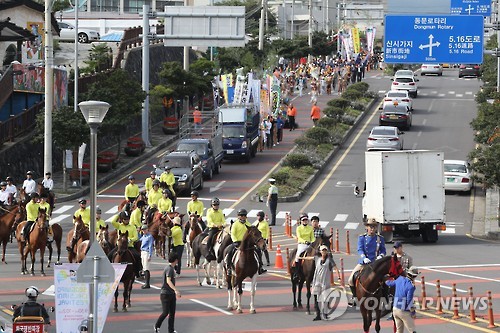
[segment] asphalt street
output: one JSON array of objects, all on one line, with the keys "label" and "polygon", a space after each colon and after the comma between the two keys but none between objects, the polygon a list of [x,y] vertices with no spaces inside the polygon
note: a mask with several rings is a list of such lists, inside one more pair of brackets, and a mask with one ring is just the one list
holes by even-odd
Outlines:
[{"label": "asphalt street", "polygon": [[[177,283],[183,295],[177,304],[176,327],[177,332],[326,332],[335,331],[356,332],[362,330],[362,320],[359,311],[350,308],[340,317],[330,321],[312,322],[312,316],[292,309],[291,285],[285,269],[274,268],[276,244],[280,244],[283,251],[294,248],[296,242],[283,234],[284,215],[287,211],[295,217],[302,211],[318,216],[329,234],[330,228],[339,230],[339,252],[333,255],[338,264],[344,262],[346,279],[357,258],[355,254],[355,238],[364,231],[361,222],[361,199],[353,196],[353,186],[364,183],[364,155],[366,138],[371,127],[377,125],[377,111],[367,116],[302,200],[294,203],[279,203],[278,226],[272,228],[274,234],[270,273],[259,277],[256,295],[257,315],[248,314],[249,292],[243,294],[243,315],[227,310],[227,291],[209,286],[198,286],[195,281],[196,271],[185,267]],[[447,231],[442,233],[437,244],[425,244],[419,239],[404,240],[404,247],[421,269],[427,283],[427,297],[436,297],[435,282],[440,279],[443,296],[447,299],[455,282],[459,296],[464,296],[472,285],[476,297],[485,296],[489,289],[493,294],[493,307],[497,322],[500,305],[500,267],[497,256],[500,245],[469,238],[473,211],[474,190],[471,195],[446,194]],[[480,81],[473,79],[459,79],[457,70],[449,69],[440,77],[431,76],[419,77],[419,96],[414,102],[413,128],[405,133],[405,149],[430,149],[443,151],[446,159],[466,159],[468,152],[474,148],[473,133],[468,125],[477,112],[473,96],[479,89]],[[266,205],[249,199],[256,191],[257,184],[277,168],[279,159],[292,148],[294,140],[304,129],[293,132],[285,131],[285,141],[280,145],[260,153],[249,163],[224,162],[221,173],[206,183],[200,195],[207,208],[211,197],[218,196],[228,219],[235,218],[237,208],[244,207],[250,212],[249,219],[253,220],[258,210],[267,211]],[[104,332],[151,332],[153,323],[161,312],[158,289],[161,285],[161,274],[166,262],[159,258],[153,258],[152,289],[140,290],[141,280],[135,284],[132,296],[132,306],[127,313],[109,313]],[[36,276],[21,276],[16,244],[9,244],[7,248],[7,264],[0,267],[0,320],[9,321],[8,306],[22,302],[24,289],[32,283],[43,290],[53,284],[53,270],[48,268],[46,277],[41,277],[37,266]],[[474,331],[497,332],[498,328],[487,328],[487,310],[478,308],[479,324],[469,324],[468,318],[453,319],[449,310],[442,315],[436,315],[434,309],[418,312],[417,332],[470,332]],[[110,218],[123,198],[123,189],[127,182],[125,174],[108,187],[99,189],[98,204],[102,207],[104,220]],[[60,223],[66,231],[71,223],[71,215],[77,209],[76,201],[57,205],[52,221]],[[366,79],[372,90],[382,94],[390,88],[390,78],[378,71],[367,73]],[[294,100],[299,112],[299,124],[310,126],[308,96]],[[159,155],[150,160],[146,160],[131,172],[140,180],[146,178]],[[382,319],[382,332],[392,332],[392,323]],[[40,300],[49,305],[55,304],[52,296],[41,296]],[[178,202],[179,210],[184,212],[187,198],[180,198]],[[350,233],[350,255],[346,253],[346,231]],[[320,106],[324,106],[329,97],[320,98]],[[67,262],[65,250],[61,261]],[[415,295],[421,295],[420,284]],[[167,332],[166,321],[161,332]],[[467,314],[467,309],[461,309],[460,314]]]}]

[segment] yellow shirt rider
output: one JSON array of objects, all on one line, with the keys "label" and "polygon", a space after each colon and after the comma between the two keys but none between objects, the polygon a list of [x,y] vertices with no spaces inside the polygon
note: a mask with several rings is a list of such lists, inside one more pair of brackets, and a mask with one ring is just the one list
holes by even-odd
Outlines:
[{"label": "yellow shirt rider", "polygon": [[162,215],[172,210],[172,201],[169,197],[169,190],[165,189],[164,191],[163,189],[163,197],[160,199],[159,200],[157,206],[158,206],[158,210]]},{"label": "yellow shirt rider", "polygon": [[148,191],[148,205],[151,207],[155,206],[158,207],[158,202],[162,197],[162,193],[160,189],[159,191],[160,181],[156,179],[153,182],[152,189]]},{"label": "yellow shirt rider", "polygon": [[146,207],[146,203],[142,200],[137,201],[137,208],[135,208],[132,212],[130,216],[130,224],[134,226],[138,229],[139,231],[142,225],[142,216],[144,211]]},{"label": "yellow shirt rider", "polygon": [[102,211],[100,207],[98,205],[96,208],[96,220],[95,218],[96,224],[96,234],[101,228],[105,228],[106,226],[106,222],[101,217]]},{"label": "yellow shirt rider", "polygon": [[171,167],[167,165],[166,167],[165,165],[165,172],[162,173],[160,177],[160,182],[162,182],[166,183],[169,188],[171,192],[174,197],[176,196],[176,194],[174,190],[175,178],[174,174],[171,171]]},{"label": "yellow shirt rider", "polygon": [[31,199],[26,205],[27,221],[23,229],[22,236],[22,240],[24,241],[28,239],[29,232],[31,227],[35,222],[37,219],[39,210],[39,206],[38,202],[39,196],[36,192],[31,195]]},{"label": "yellow shirt rider", "polygon": [[135,184],[135,178],[132,174],[128,177],[129,183],[125,188],[125,199],[129,201],[132,204],[139,195],[139,188],[137,184]]},{"label": "yellow shirt rider", "polygon": [[210,261],[215,259],[215,254],[213,251],[213,239],[218,231],[223,228],[225,222],[225,218],[223,213],[220,209],[219,211],[220,201],[218,198],[214,197],[211,202],[212,208],[208,208],[206,216],[208,235],[207,244],[208,254],[206,259]]},{"label": "yellow shirt rider", "polygon": [[88,229],[90,226],[90,208],[86,206],[87,202],[86,199],[81,199],[77,202],[80,204],[80,208],[73,214],[74,218],[81,217],[82,221]]},{"label": "yellow shirt rider", "polygon": [[314,231],[313,227],[308,224],[309,222],[308,216],[305,214],[301,214],[300,219],[301,224],[297,226],[296,230],[296,234],[298,242],[297,251],[295,258],[294,266],[297,262],[298,264],[300,254],[308,248],[311,243],[315,241]]},{"label": "yellow shirt rider", "polygon": [[145,186],[146,192],[148,192],[152,189],[154,180],[156,180],[156,175],[155,171],[151,171],[150,173],[150,177],[148,177],[145,181]]}]

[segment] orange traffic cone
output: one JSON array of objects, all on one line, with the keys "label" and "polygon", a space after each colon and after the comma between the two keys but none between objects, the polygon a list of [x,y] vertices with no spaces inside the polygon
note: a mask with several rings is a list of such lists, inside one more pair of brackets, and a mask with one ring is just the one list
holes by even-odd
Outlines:
[{"label": "orange traffic cone", "polygon": [[281,248],[279,244],[277,246],[276,257],[275,264],[274,268],[278,269],[282,269],[284,268],[283,261],[282,253],[281,252]]}]

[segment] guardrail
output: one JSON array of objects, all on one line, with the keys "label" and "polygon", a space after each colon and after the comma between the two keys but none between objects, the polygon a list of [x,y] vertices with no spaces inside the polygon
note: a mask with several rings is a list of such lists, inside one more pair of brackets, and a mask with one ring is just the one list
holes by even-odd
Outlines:
[{"label": "guardrail", "polygon": [[[125,56],[125,52],[130,49],[142,45],[142,37],[139,36],[142,34],[143,28],[141,27],[133,27],[124,31],[124,32],[119,48],[118,53],[114,60],[113,69],[122,68],[121,63]],[[164,34],[164,25],[156,25],[156,34]],[[151,42],[152,44],[157,43],[162,41],[159,40],[152,40]]]},{"label": "guardrail", "polygon": [[36,121],[36,116],[38,112],[44,108],[44,100],[28,109],[17,115],[12,116],[4,122],[0,122],[0,146],[4,143],[9,141],[13,141],[15,137],[23,135],[30,130],[35,127]]}]

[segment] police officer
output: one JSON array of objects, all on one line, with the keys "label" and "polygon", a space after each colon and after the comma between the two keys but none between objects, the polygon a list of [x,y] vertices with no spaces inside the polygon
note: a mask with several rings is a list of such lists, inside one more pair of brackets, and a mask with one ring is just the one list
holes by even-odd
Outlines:
[{"label": "police officer", "polygon": [[174,174],[171,171],[171,167],[167,165],[166,167],[165,165],[165,171],[161,174],[160,178],[160,182],[162,182],[166,183],[166,184],[174,197],[176,195],[174,190],[175,178]]},{"label": "police officer", "polygon": [[276,224],[276,216],[278,200],[278,189],[276,185],[275,186],[276,180],[273,178],[269,178],[269,180],[270,186],[268,190],[267,205],[268,206],[270,210],[271,220],[270,226],[275,226]]},{"label": "police officer", "polygon": [[170,192],[168,189],[164,189],[162,193],[163,193],[163,197],[162,198],[158,200],[157,206],[159,212],[163,215],[171,211],[172,209],[172,200],[169,198]]},{"label": "police officer", "polygon": [[298,270],[298,265],[300,256],[310,245],[315,240],[314,235],[314,231],[312,227],[308,224],[309,220],[307,214],[303,213],[299,216],[300,222],[296,229],[296,234],[298,242],[297,246],[297,250],[294,261],[292,265],[292,274],[297,274]]},{"label": "police officer", "polygon": [[225,222],[225,218],[223,212],[219,209],[220,205],[220,200],[216,197],[214,197],[211,202],[212,207],[207,210],[206,218],[207,224],[208,235],[209,235],[207,242],[207,248],[209,252],[206,259],[210,261],[215,259],[215,254],[213,250],[213,239],[216,233],[224,227]]},{"label": "police officer", "polygon": [[96,206],[96,220],[95,218],[96,226],[96,233],[102,228],[106,228],[106,222],[101,217],[102,211],[100,207],[98,206]]},{"label": "police officer", "polygon": [[354,305],[354,300],[356,292],[354,277],[355,273],[359,271],[366,265],[377,259],[379,259],[386,255],[385,241],[383,236],[379,235],[377,232],[378,223],[375,219],[371,218],[365,223],[368,232],[358,237],[357,251],[359,256],[358,263],[352,271],[348,281],[353,296],[350,302],[350,305]]},{"label": "police officer", "polygon": [[181,272],[181,264],[182,266],[181,260],[184,248],[183,233],[181,223],[182,225],[182,221],[180,217],[175,216],[172,221],[174,225],[171,229],[172,244],[172,248],[173,252],[177,253],[179,259],[175,267],[176,277],[179,277]]},{"label": "police officer", "polygon": [[187,210],[188,214],[192,214],[196,213],[200,218],[200,222],[201,224],[202,230],[205,229],[205,225],[203,221],[201,220],[201,216],[203,216],[204,209],[204,205],[202,201],[198,200],[199,195],[198,191],[193,190],[190,194],[191,195],[191,199],[187,204]]},{"label": "police officer", "polygon": [[15,308],[13,315],[13,321],[19,317],[25,317],[29,316],[42,317],[45,324],[50,324],[50,318],[45,307],[37,302],[37,298],[39,294],[38,288],[34,286],[31,286],[25,289],[25,295],[27,296],[28,300],[19,306]]}]

